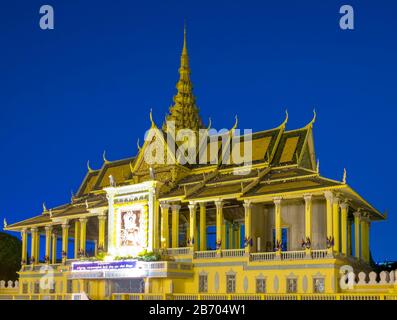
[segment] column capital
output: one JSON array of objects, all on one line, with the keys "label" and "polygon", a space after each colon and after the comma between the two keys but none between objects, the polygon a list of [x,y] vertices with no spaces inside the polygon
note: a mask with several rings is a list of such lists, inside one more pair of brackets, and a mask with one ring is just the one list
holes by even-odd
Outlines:
[{"label": "column capital", "polygon": [[196,203],[194,202],[190,202],[192,203],[189,203],[188,207],[190,211],[194,211],[196,208]]},{"label": "column capital", "polygon": [[217,200],[213,203],[215,203],[217,209],[221,209],[223,206],[223,201],[221,200]]},{"label": "column capital", "polygon": [[27,233],[28,228],[27,230],[27,228],[22,228],[21,231],[21,233]]},{"label": "column capital", "polygon": [[38,231],[38,228],[36,227],[32,227],[31,229],[30,227],[31,233],[33,233]]},{"label": "column capital", "polygon": [[282,199],[283,201],[282,197],[277,197],[273,198],[273,201],[275,205],[281,205]]},{"label": "column capital", "polygon": [[305,194],[303,197],[306,203],[313,201],[312,200],[312,196],[313,198],[312,194]]},{"label": "column capital", "polygon": [[338,196],[334,196],[332,200],[332,204],[337,204],[337,206],[340,202],[340,198]]},{"label": "column capital", "polygon": [[88,219],[89,218],[79,218],[78,221],[79,219],[80,223],[87,223]]},{"label": "column capital", "polygon": [[51,232],[52,230],[52,226],[45,226],[45,231],[47,232]]},{"label": "column capital", "polygon": [[164,210],[164,209],[167,210],[170,208],[170,204],[166,202],[160,202],[160,208]]},{"label": "column capital", "polygon": [[349,208],[349,204],[347,200],[344,201],[340,203],[340,208],[343,210],[347,210]]},{"label": "column capital", "polygon": [[173,205],[171,205],[172,212],[173,211],[175,211],[179,212],[179,211],[181,207],[181,205],[175,204]]},{"label": "column capital", "polygon": [[199,202],[200,209],[201,208],[206,207],[206,202]]},{"label": "column capital", "polygon": [[69,228],[69,224],[68,223],[64,223],[61,225],[62,229],[68,229]]},{"label": "column capital", "polygon": [[105,215],[99,215],[97,216],[98,220],[106,220],[107,218],[107,216]]},{"label": "column capital", "polygon": [[252,201],[250,200],[244,200],[244,205],[243,203],[244,208],[248,209],[251,208],[252,204]]},{"label": "column capital", "polygon": [[360,219],[361,219],[362,215],[360,211],[357,211],[353,213],[354,217]]},{"label": "column capital", "polygon": [[333,200],[334,194],[330,191],[326,191],[325,190],[324,195],[327,201],[331,201]]}]

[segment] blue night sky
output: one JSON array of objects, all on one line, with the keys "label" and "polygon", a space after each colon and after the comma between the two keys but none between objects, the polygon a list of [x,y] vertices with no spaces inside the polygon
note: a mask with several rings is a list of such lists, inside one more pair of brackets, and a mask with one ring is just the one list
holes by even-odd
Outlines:
[{"label": "blue night sky", "polygon": [[[149,109],[153,108],[155,121],[161,124],[175,93],[182,39],[184,17],[188,25],[188,44],[195,92],[204,122],[211,116],[213,128],[231,128],[238,113],[240,128],[251,128],[255,131],[273,128],[284,119],[284,112],[287,108],[290,116],[288,129],[300,128],[311,120],[314,106],[318,115],[314,130],[317,157],[321,160],[321,175],[340,180],[346,166],[349,184],[380,211],[390,213],[387,221],[373,224],[371,230],[371,251],[376,260],[397,259],[397,228],[394,162],[397,158],[394,128],[397,114],[396,76],[397,72],[397,50],[395,34],[397,27],[397,4],[391,1],[247,1],[126,1],[56,1],[16,0],[0,2],[0,19],[0,137],[1,151],[0,218],[6,217],[9,224],[41,213],[44,200],[49,208],[70,201],[71,190],[76,191],[86,172],[86,160],[90,160],[93,168],[102,166],[102,152],[106,149],[109,161],[136,154],[136,142],[149,126]],[[339,7],[348,3],[355,8],[355,31],[342,31],[339,27]],[[44,4],[53,4],[55,12],[55,30],[44,31],[39,28],[39,7]]]}]

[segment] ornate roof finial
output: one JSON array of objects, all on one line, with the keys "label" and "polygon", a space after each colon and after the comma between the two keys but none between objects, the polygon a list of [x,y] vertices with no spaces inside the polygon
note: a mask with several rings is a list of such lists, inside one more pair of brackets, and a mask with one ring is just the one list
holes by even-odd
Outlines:
[{"label": "ornate roof finial", "polygon": [[47,210],[45,202],[44,201],[42,205],[43,209],[43,212],[47,212],[49,210]]},{"label": "ornate roof finial", "polygon": [[285,126],[287,123],[289,118],[288,111],[286,108],[285,113],[285,118],[284,120],[279,127],[285,127]]},{"label": "ornate roof finial", "polygon": [[211,128],[212,124],[211,117],[209,117],[209,121],[207,129],[208,132]]},{"label": "ornate roof finial", "polygon": [[193,86],[190,77],[190,70],[187,46],[187,37],[186,24],[184,28],[183,44],[179,72],[179,79],[176,85],[177,93],[173,99],[174,104],[170,107],[169,112],[163,125],[163,130],[167,132],[167,121],[173,121],[175,124],[175,128],[176,132],[181,129],[190,129],[197,132],[199,129],[204,128],[202,122],[193,92]]},{"label": "ornate roof finial", "polygon": [[343,177],[342,181],[344,185],[345,184],[347,183],[347,175],[346,168],[344,168]]},{"label": "ornate roof finial", "polygon": [[3,224],[3,229],[6,229],[8,224],[7,223],[6,217],[5,219],[4,217]]},{"label": "ornate roof finial", "polygon": [[137,146],[138,152],[140,152],[142,148],[141,147],[139,141],[140,141],[138,137],[137,142]]},{"label": "ornate roof finial", "polygon": [[87,164],[87,168],[89,173],[90,173],[94,171],[90,166],[90,162],[88,159]]},{"label": "ornate roof finial", "polygon": [[316,170],[319,175],[320,172],[320,160],[318,159],[317,161]]},{"label": "ornate roof finial", "polygon": [[238,117],[239,116],[235,115],[235,123],[232,128],[231,131],[233,131],[237,128],[238,122]]},{"label": "ornate roof finial", "polygon": [[106,163],[110,162],[106,159],[106,150],[104,150],[102,157],[103,155],[103,161]]},{"label": "ornate roof finial", "polygon": [[132,174],[134,173],[134,168],[133,170],[132,162],[129,162],[129,167]]},{"label": "ornate roof finial", "polygon": [[150,109],[150,113],[149,115],[151,123],[151,128],[155,128],[156,126],[153,119],[153,111],[151,107]]},{"label": "ornate roof finial", "polygon": [[311,127],[312,127],[316,120],[316,115],[317,117],[316,112],[316,111],[317,110],[313,109],[313,117],[309,124],[307,125]]}]

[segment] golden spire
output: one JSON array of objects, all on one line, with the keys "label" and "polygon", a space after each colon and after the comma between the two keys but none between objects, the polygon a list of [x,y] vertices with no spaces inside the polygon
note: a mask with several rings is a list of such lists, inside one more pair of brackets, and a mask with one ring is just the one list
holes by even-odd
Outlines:
[{"label": "golden spire", "polygon": [[[179,79],[176,85],[177,93],[173,98],[174,104],[169,108],[169,113],[166,117],[166,121],[175,121],[175,130],[177,131],[181,129],[190,129],[196,131],[204,126],[200,117],[199,112],[193,92],[193,86],[190,77],[191,72],[190,70],[187,46],[187,37],[186,26],[185,24],[184,33],[184,38],[182,51],[179,72]],[[166,122],[162,125],[165,132],[167,129]]]}]

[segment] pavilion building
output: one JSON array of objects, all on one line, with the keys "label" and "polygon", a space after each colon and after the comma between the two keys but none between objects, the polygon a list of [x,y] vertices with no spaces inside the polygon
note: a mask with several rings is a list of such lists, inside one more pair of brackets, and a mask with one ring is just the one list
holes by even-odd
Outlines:
[{"label": "pavilion building", "polygon": [[[356,271],[371,271],[370,236],[371,223],[386,218],[346,183],[346,173],[340,182],[321,176],[316,158],[313,137],[314,119],[301,129],[286,130],[288,115],[282,123],[273,129],[253,133],[249,138],[252,148],[252,161],[248,168],[243,165],[225,164],[213,157],[203,164],[183,164],[169,152],[171,148],[166,136],[169,129],[166,123],[159,128],[151,117],[151,127],[155,133],[151,140],[146,140],[136,156],[116,161],[105,160],[99,170],[89,168],[78,191],[68,203],[49,209],[44,206],[42,213],[29,219],[9,225],[5,229],[21,233],[23,246],[20,276],[20,294],[56,294],[61,295],[84,292],[93,299],[108,299],[116,295],[141,293],[145,295],[168,294],[187,298],[189,294],[198,294],[208,298],[215,294],[286,294],[337,293],[342,291],[339,284],[341,266],[348,265]],[[201,129],[205,129],[193,94],[185,33],[176,94],[166,120],[174,122],[176,130],[189,129],[197,133]],[[148,164],[145,158],[153,143],[160,143],[174,161],[161,164]],[[215,157],[223,152],[220,140],[212,141],[208,138],[203,141],[208,150],[215,147]],[[45,267],[50,268],[53,286],[43,286],[41,281]],[[179,145],[171,140],[172,148]],[[88,245],[94,246],[93,250],[88,250]]]}]

